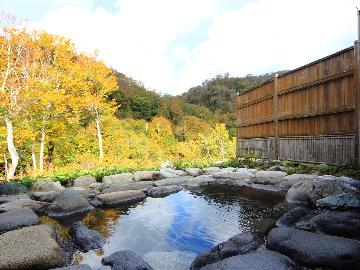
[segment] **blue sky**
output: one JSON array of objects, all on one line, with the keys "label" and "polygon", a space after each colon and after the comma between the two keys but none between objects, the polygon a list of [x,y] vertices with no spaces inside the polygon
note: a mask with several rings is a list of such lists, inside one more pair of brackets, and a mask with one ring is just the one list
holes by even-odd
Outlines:
[{"label": "blue sky", "polygon": [[0,9],[30,21],[27,26],[66,36],[73,40],[79,50],[88,52],[98,49],[100,58],[109,65],[143,83],[147,87],[163,93],[178,94],[197,84],[218,74],[229,73],[233,76],[243,76],[247,74],[259,74],[284,69],[291,69],[352,45],[356,37],[356,6],[360,6],[359,0],[150,0],[0,0]]}]

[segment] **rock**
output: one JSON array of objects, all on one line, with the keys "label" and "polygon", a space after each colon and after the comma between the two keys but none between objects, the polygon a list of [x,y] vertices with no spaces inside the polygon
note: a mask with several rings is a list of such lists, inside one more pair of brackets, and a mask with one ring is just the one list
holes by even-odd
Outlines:
[{"label": "rock", "polygon": [[25,193],[29,190],[23,185],[18,183],[6,182],[1,184],[0,185],[0,195],[16,195],[24,193]]},{"label": "rock", "polygon": [[106,265],[110,265],[112,270],[153,270],[153,268],[139,256],[139,255],[132,251],[128,250],[124,250],[122,251],[118,251],[107,257],[102,259],[102,264]]},{"label": "rock", "polygon": [[40,222],[39,218],[38,217],[34,212],[33,210],[24,208],[26,209],[16,209],[10,210],[7,212],[0,214],[0,233],[7,231],[18,229],[18,228],[30,226],[39,224]]},{"label": "rock", "polygon": [[122,174],[118,174],[106,176],[105,175],[102,179],[102,183],[109,184],[128,184],[133,182],[134,180],[134,175],[131,173],[120,173]]},{"label": "rock", "polygon": [[58,195],[59,195],[60,191],[47,191],[43,192],[32,192],[30,196],[36,200],[44,202],[50,202],[50,203],[54,201]]},{"label": "rock", "polygon": [[276,186],[260,184],[250,184],[249,187],[251,187],[253,189],[264,191],[272,193],[275,193],[282,197],[285,197],[286,192],[282,189]]},{"label": "rock", "polygon": [[65,262],[65,256],[64,252],[55,239],[55,232],[52,226],[46,225],[37,225],[35,226],[27,227],[5,233],[0,236],[0,269],[15,270],[38,269],[49,269],[63,266]]},{"label": "rock", "polygon": [[51,269],[54,270],[92,270],[92,268],[89,268],[91,267],[85,264],[79,264],[81,265],[71,266],[66,267]]},{"label": "rock", "polygon": [[160,168],[160,173],[163,178],[169,178],[180,177],[185,175],[185,172],[181,170],[176,170],[169,168],[162,168],[161,170]]},{"label": "rock", "polygon": [[188,269],[188,267],[195,258],[196,254],[192,252],[184,251],[161,252],[153,251],[154,252],[149,252],[144,255],[144,260],[150,264],[154,269],[162,269],[181,270]]},{"label": "rock", "polygon": [[97,231],[88,229],[83,223],[79,221],[72,224],[69,229],[69,234],[73,239],[76,244],[84,251],[87,252],[93,249],[98,249],[103,247],[106,241],[104,237],[98,232]]},{"label": "rock", "polygon": [[238,169],[237,168],[231,167],[225,167],[227,168],[222,168],[221,171],[224,172],[234,172]]},{"label": "rock", "polygon": [[303,231],[287,227],[282,227],[280,228],[276,228],[270,231],[266,244],[267,248],[277,251],[286,255],[300,264],[311,268],[320,267],[335,269],[360,269],[360,242],[350,239]]},{"label": "rock", "polygon": [[20,200],[27,199],[25,200],[30,200],[30,198],[28,194],[21,194],[17,195],[8,195],[0,196],[0,205],[6,203],[15,201]]},{"label": "rock", "polygon": [[185,169],[185,171],[188,175],[196,177],[194,176],[198,176],[202,174],[203,173],[201,169],[199,168],[189,168]]},{"label": "rock", "polygon": [[287,173],[280,171],[260,171],[256,172],[254,181],[257,183],[266,184],[270,184],[274,185],[280,183],[283,177],[287,176]]},{"label": "rock", "polygon": [[111,185],[106,188],[102,190],[102,193],[107,193],[120,191],[133,190],[137,190],[146,191],[154,187],[154,185],[152,181],[141,181],[136,183],[128,184],[124,185],[118,184]]},{"label": "rock", "polygon": [[279,218],[276,223],[276,226],[280,227],[285,226],[289,226],[287,227],[293,226],[302,218],[306,216],[306,215],[310,213],[310,210],[306,208],[301,207],[297,207],[292,209]]},{"label": "rock", "polygon": [[192,179],[194,178],[190,177],[175,177],[173,178],[168,178],[160,180],[154,182],[155,186],[167,186],[182,185],[186,183]]},{"label": "rock", "polygon": [[149,190],[148,190],[147,194],[150,196],[154,197],[161,196],[166,196],[170,194],[175,193],[183,189],[179,186],[161,186],[159,187],[154,187]]},{"label": "rock", "polygon": [[102,205],[103,205],[101,201],[100,201],[96,198],[91,199],[89,200],[89,204],[94,207],[102,207]]},{"label": "rock", "polygon": [[239,180],[239,181],[243,180],[250,179],[254,178],[254,175],[251,173],[247,171],[242,171],[240,172],[217,172],[213,173],[213,177],[215,178],[219,178],[235,180]]},{"label": "rock", "polygon": [[113,192],[102,194],[97,195],[97,199],[101,202],[103,206],[112,206],[130,203],[140,201],[146,198],[145,193],[139,190],[128,190],[126,191],[121,191]]},{"label": "rock", "polygon": [[174,167],[173,163],[169,161],[167,161],[163,162],[160,166],[160,168],[170,168]]},{"label": "rock", "polygon": [[73,185],[73,187],[78,187],[89,188],[91,184],[93,184],[97,182],[95,178],[96,177],[94,177],[90,175],[84,175],[86,176],[82,176],[74,180]]},{"label": "rock", "polygon": [[255,250],[264,242],[256,233],[250,232],[244,232],[246,233],[241,233],[230,238],[225,242],[219,244],[212,248],[208,251],[203,254],[198,256],[192,263],[189,269],[194,270],[199,269],[204,266],[210,264],[214,263],[232,256],[245,254],[251,251]]},{"label": "rock", "polygon": [[292,260],[282,254],[273,251],[265,250],[263,251],[253,252],[243,255],[233,256],[216,263],[205,266],[201,270],[238,270],[293,270],[298,269]]},{"label": "rock", "polygon": [[103,189],[108,187],[109,185],[110,184],[106,184],[97,182],[95,183],[93,183],[88,187],[95,190],[99,190],[99,191],[103,190]]},{"label": "rock", "polygon": [[316,201],[316,206],[319,208],[325,208],[339,210],[348,210],[355,209],[360,210],[360,200],[359,196],[355,196],[351,194],[341,194],[339,195],[331,196],[320,199]]},{"label": "rock", "polygon": [[326,169],[330,167],[325,163],[323,162],[321,163],[316,165],[315,167],[319,169]]},{"label": "rock", "polygon": [[203,169],[203,174],[207,175],[211,175],[216,172],[220,172],[222,170],[218,167],[209,167],[207,168],[203,168],[202,171]]},{"label": "rock", "polygon": [[134,177],[135,181],[149,181],[158,180],[162,178],[160,171],[138,171],[134,173]]},{"label": "rock", "polygon": [[14,209],[31,209],[35,211],[36,211],[49,204],[46,203],[37,201],[29,199],[18,199],[20,200],[13,201],[6,203],[0,205],[0,212],[13,210]]},{"label": "rock", "polygon": [[47,179],[46,179],[34,183],[31,187],[31,192],[36,192],[55,191],[59,191],[65,189],[61,186],[60,182],[55,182],[51,180]]},{"label": "rock", "polygon": [[212,182],[214,182],[215,179],[210,175],[200,175],[202,176],[192,177],[194,178],[189,178],[188,181],[184,182],[182,185],[182,186],[189,187],[194,187],[205,186]]},{"label": "rock", "polygon": [[338,195],[344,193],[348,193],[355,194],[359,193],[358,190],[347,183],[339,180],[335,178],[325,177],[317,177],[316,179],[309,181],[298,182],[291,187],[288,191],[286,197],[287,201],[291,203],[306,205],[315,205],[316,201],[323,198],[331,196]]},{"label": "rock", "polygon": [[[85,199],[91,199],[96,197],[96,195],[100,193],[100,191],[88,188],[84,188],[76,187],[74,188],[77,192],[78,194]],[[79,188],[79,190],[77,190],[75,189],[78,188]]]},{"label": "rock", "polygon": [[293,175],[288,175],[282,178],[280,183],[279,186],[284,189],[288,190],[289,189],[295,184],[299,182],[306,181],[310,181],[315,179],[319,176],[311,174],[310,175],[306,174],[291,174]]},{"label": "rock", "polygon": [[51,217],[56,218],[63,218],[72,216],[85,213],[90,211],[94,208],[72,188],[67,188],[60,192],[56,199],[49,205],[45,211],[45,213]]}]

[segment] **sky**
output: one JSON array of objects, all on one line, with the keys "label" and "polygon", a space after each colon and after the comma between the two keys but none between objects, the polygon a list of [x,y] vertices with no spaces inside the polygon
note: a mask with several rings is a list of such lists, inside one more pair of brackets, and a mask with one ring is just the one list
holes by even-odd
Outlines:
[{"label": "sky", "polygon": [[109,66],[141,82],[148,88],[164,94],[177,95],[219,74],[228,73],[233,76],[257,75],[275,71],[293,69],[347,47],[352,46],[357,37],[357,25],[356,6],[360,7],[360,0],[0,0],[0,11],[13,14],[19,19],[27,19],[29,28],[43,30],[71,38],[79,51],[91,52],[98,49],[100,58]]}]

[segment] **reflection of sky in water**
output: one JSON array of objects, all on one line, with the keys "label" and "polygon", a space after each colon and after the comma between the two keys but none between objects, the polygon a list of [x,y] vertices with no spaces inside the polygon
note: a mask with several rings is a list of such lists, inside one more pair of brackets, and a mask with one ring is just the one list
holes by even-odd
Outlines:
[{"label": "reflection of sky in water", "polygon": [[[108,238],[101,256],[92,251],[83,255],[82,263],[86,263],[95,269],[104,269],[100,262],[102,257],[107,256],[117,251],[128,249],[136,252],[147,260],[156,269],[166,269],[171,265],[171,269],[185,269],[195,256],[217,244],[242,231],[252,229],[253,225],[263,218],[267,219],[273,214],[270,206],[262,204],[258,201],[242,198],[238,194],[234,200],[234,196],[217,198],[213,199],[210,194],[203,195],[184,191],[161,198],[148,198],[142,203],[120,215],[117,223],[113,224],[113,234]],[[174,262],[179,266],[174,268]],[[168,259],[168,265],[165,264]]]}]

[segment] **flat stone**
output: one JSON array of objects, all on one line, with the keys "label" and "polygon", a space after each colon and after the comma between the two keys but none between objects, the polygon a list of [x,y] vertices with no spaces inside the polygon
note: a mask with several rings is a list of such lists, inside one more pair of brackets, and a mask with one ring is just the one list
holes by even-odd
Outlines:
[{"label": "flat stone", "polygon": [[137,190],[146,191],[154,187],[154,182],[150,181],[140,181],[138,182],[124,185],[118,184],[111,185],[106,188],[102,190],[102,193],[107,193],[120,191],[133,190]]},{"label": "flat stone", "polygon": [[129,184],[133,182],[134,180],[134,175],[131,173],[120,173],[122,174],[118,174],[106,176],[105,175],[102,179],[102,183],[109,184]]},{"label": "flat stone", "polygon": [[163,178],[171,178],[184,176],[186,173],[184,171],[180,170],[176,170],[169,168],[164,168],[160,169],[160,174],[161,174]]},{"label": "flat stone", "polygon": [[207,175],[211,175],[216,172],[220,172],[221,170],[221,168],[217,167],[210,167],[206,168],[201,169],[203,170],[203,174]]},{"label": "flat stone", "polygon": [[140,201],[142,200],[146,197],[145,193],[139,190],[128,190],[126,191],[121,191],[113,192],[102,194],[97,195],[97,199],[101,202],[103,206],[112,206],[130,203]]},{"label": "flat stone", "polygon": [[106,265],[110,265],[112,270],[153,270],[153,268],[139,256],[139,255],[132,251],[128,250],[124,250],[122,251],[118,251],[107,257],[102,259],[102,264]]},{"label": "flat stone", "polygon": [[55,191],[60,191],[64,189],[65,188],[61,186],[60,182],[55,182],[51,180],[47,179],[45,179],[40,181],[39,181],[32,184],[31,188],[31,192],[36,192]]},{"label": "flat stone", "polygon": [[283,177],[287,176],[287,173],[280,171],[267,171],[261,170],[263,171],[258,171],[256,172],[254,181],[257,183],[266,184],[270,184],[275,185],[281,182]]},{"label": "flat stone", "polygon": [[73,239],[76,244],[84,251],[87,252],[94,249],[98,249],[103,247],[106,241],[104,237],[98,232],[97,231],[88,229],[82,222],[75,222],[70,226],[69,230],[69,234]]},{"label": "flat stone", "polygon": [[103,190],[103,189],[108,187],[109,185],[110,184],[106,184],[97,182],[92,184],[88,187],[95,190],[99,190],[99,191]]},{"label": "flat stone", "polygon": [[244,232],[246,233],[241,233],[232,237],[225,242],[220,243],[203,254],[198,256],[191,264],[189,269],[194,270],[200,269],[203,266],[217,262],[233,256],[245,254],[252,251],[256,250],[264,241],[255,233],[251,232]]},{"label": "flat stone", "polygon": [[45,213],[51,217],[58,218],[63,218],[72,216],[85,213],[90,211],[94,208],[88,203],[88,201],[83,198],[72,188],[67,188],[60,192],[59,194],[53,202],[53,203],[49,205],[45,211]]},{"label": "flat stone", "polygon": [[286,192],[283,189],[276,186],[261,184],[250,184],[249,187],[259,190],[273,193],[277,193],[277,194],[285,196]]},{"label": "flat stone", "polygon": [[42,192],[32,192],[30,196],[36,200],[43,202],[48,202],[50,203],[54,201],[58,195],[59,195],[60,191],[46,191]]},{"label": "flat stone", "polygon": [[253,252],[243,255],[233,256],[213,264],[207,265],[201,268],[201,270],[249,270],[293,270],[298,269],[292,260],[282,254],[273,251],[265,250],[263,251]]},{"label": "flat stone", "polygon": [[291,188],[294,184],[299,183],[297,182],[310,181],[315,179],[319,176],[311,174],[310,174],[290,174],[292,175],[288,175],[282,178],[280,183],[279,184],[280,187],[287,190]]},{"label": "flat stone", "polygon": [[24,208],[26,209],[18,209],[10,210],[7,212],[0,214],[0,233],[20,228],[39,224],[40,222],[39,218],[38,217],[34,212],[33,210]]},{"label": "flat stone", "polygon": [[150,196],[155,197],[162,196],[166,196],[170,194],[175,193],[183,189],[179,186],[161,186],[159,187],[154,187],[147,191],[147,194]]},{"label": "flat stone", "polygon": [[0,204],[6,203],[22,199],[27,199],[29,200],[30,198],[28,194],[20,194],[16,195],[6,195],[0,196]]},{"label": "flat stone", "polygon": [[231,167],[225,167],[227,168],[222,168],[221,171],[224,172],[234,172],[238,169],[237,168]]},{"label": "flat stone", "polygon": [[154,182],[155,186],[167,186],[182,185],[189,181],[191,181],[192,177],[187,176],[185,177],[178,177],[162,179]]},{"label": "flat stone", "polygon": [[306,216],[306,215],[310,213],[310,210],[306,208],[301,207],[297,207],[292,209],[279,218],[276,223],[276,226],[280,227],[285,226],[289,226],[287,227],[293,226],[302,218]]},{"label": "flat stone", "polygon": [[250,179],[254,178],[254,175],[251,173],[247,171],[241,171],[239,172],[217,172],[213,173],[213,177],[215,178],[219,178],[235,180],[243,180]]},{"label": "flat stone", "polygon": [[29,190],[23,185],[18,183],[6,182],[1,184],[0,185],[0,195],[16,195],[24,193],[25,193]]},{"label": "flat stone", "polygon": [[0,205],[0,212],[9,211],[15,209],[27,209],[25,208],[31,209],[35,211],[49,204],[46,203],[37,201],[29,199],[18,199],[20,200],[13,201],[6,203]]},{"label": "flat stone", "polygon": [[214,182],[216,180],[210,175],[200,175],[202,176],[193,177],[189,178],[187,182],[182,183],[182,186],[189,187],[196,187],[205,186],[209,184],[210,183]]},{"label": "flat stone", "polygon": [[49,269],[63,266],[65,263],[65,253],[54,238],[55,233],[53,227],[48,225],[37,225],[3,233],[5,234],[0,235],[0,269],[16,270],[37,269]]},{"label": "flat stone", "polygon": [[155,269],[162,269],[181,270],[188,269],[188,267],[195,258],[196,254],[192,252],[184,251],[176,251],[164,252],[152,251],[154,252],[149,252],[145,254],[143,259],[148,263]]},{"label": "flat stone", "polygon": [[360,198],[359,196],[355,196],[351,194],[338,194],[340,195],[331,196],[320,199],[316,201],[316,206],[319,208],[324,208],[338,210],[349,210],[353,209],[360,210]]},{"label": "flat stone", "polygon": [[96,178],[90,175],[84,175],[86,176],[82,176],[74,180],[73,185],[73,187],[78,187],[89,188],[91,184],[96,183]]},{"label": "flat stone", "polygon": [[137,181],[149,181],[158,180],[162,178],[160,171],[138,171],[134,173],[134,180]]},{"label": "flat stone", "polygon": [[186,168],[185,171],[188,175],[196,177],[194,176],[198,176],[202,174],[203,173],[202,169],[198,168]]},{"label": "flat stone", "polygon": [[360,269],[360,242],[355,240],[339,237],[303,231],[287,227],[280,227],[270,231],[266,244],[267,248],[284,254],[288,256],[293,260],[297,262],[301,265],[306,266],[311,268],[320,267],[335,269]]},{"label": "flat stone", "polygon": [[71,266],[66,267],[51,269],[54,270],[91,270],[93,269],[89,266],[85,264],[79,264],[81,265]]}]

